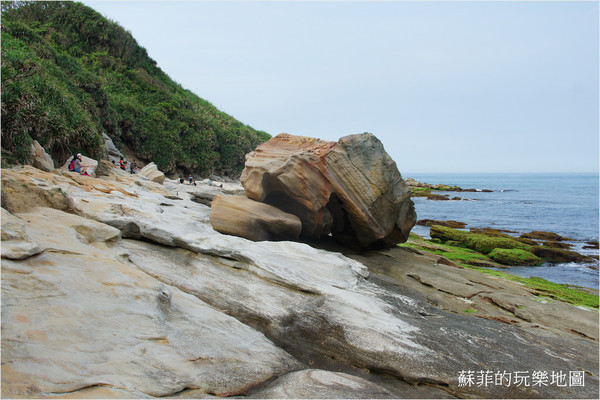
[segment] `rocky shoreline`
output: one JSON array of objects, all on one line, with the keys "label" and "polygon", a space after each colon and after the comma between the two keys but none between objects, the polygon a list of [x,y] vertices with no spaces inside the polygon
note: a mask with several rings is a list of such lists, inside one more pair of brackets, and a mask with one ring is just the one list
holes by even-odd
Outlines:
[{"label": "rocky shoreline", "polygon": [[[410,246],[359,252],[330,243],[257,242],[216,232],[210,225],[208,202],[219,194],[240,193],[242,187],[233,183],[205,181],[190,186],[165,178],[163,184],[110,167],[100,178],[87,177],[61,170],[44,172],[30,166],[2,169],[2,397],[149,398],[159,396],[174,398],[245,396],[255,398],[598,398],[598,309],[559,300],[541,289],[465,267],[447,257]],[[503,371],[512,376],[527,371],[529,381],[520,385],[477,381],[478,373],[494,376]],[[561,372],[584,378],[584,384],[553,379]],[[548,378],[533,386],[533,376]],[[473,381],[463,379],[471,371]]]},{"label": "rocky shoreline", "polygon": [[455,196],[451,198],[448,194],[431,193],[433,191],[460,192],[493,192],[493,190],[487,189],[479,189],[471,188],[465,189],[458,186],[453,186],[441,184],[434,185],[417,181],[411,178],[407,178],[403,181],[411,188],[411,197],[424,197],[430,200],[471,200]]}]

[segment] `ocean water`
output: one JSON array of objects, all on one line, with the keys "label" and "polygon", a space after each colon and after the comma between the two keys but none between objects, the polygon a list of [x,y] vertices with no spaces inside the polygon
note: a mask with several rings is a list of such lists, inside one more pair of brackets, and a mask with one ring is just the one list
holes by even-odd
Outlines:
[{"label": "ocean water", "polygon": [[[489,189],[494,192],[437,192],[466,200],[435,201],[417,197],[413,199],[418,219],[457,220],[467,224],[467,229],[475,227],[487,227],[515,231],[514,236],[533,231],[549,231],[574,240],[568,242],[574,245],[573,250],[584,254],[598,255],[598,250],[582,249],[586,241],[599,240],[599,174],[412,174],[404,173],[402,177],[432,184],[458,185],[462,188]],[[598,262],[582,264],[573,263],[557,264],[547,263],[540,267],[512,267],[503,271],[526,277],[537,276],[554,282],[572,284],[594,288],[598,288],[599,280],[598,270],[590,267],[598,267]],[[412,232],[429,238],[429,227],[415,226]]]}]

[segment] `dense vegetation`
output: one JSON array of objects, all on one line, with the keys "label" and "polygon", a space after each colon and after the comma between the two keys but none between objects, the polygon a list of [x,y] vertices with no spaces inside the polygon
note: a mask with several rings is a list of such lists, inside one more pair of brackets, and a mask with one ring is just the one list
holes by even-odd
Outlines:
[{"label": "dense vegetation", "polygon": [[154,161],[162,171],[180,170],[202,174],[213,172],[236,174],[243,168],[244,155],[269,138],[267,133],[255,130],[222,112],[173,81],[162,71],[128,32],[117,24],[108,20],[94,10],[79,3],[65,2],[2,2],[1,53],[2,92],[2,159],[25,164],[30,156],[29,146],[35,138],[60,163],[73,153],[80,151],[99,159],[104,142],[101,132],[108,134],[119,148],[125,143],[141,160]]}]

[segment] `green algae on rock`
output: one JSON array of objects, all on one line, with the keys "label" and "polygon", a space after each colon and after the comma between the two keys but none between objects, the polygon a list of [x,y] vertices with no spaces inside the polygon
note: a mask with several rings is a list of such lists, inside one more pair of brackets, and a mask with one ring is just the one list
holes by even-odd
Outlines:
[{"label": "green algae on rock", "polygon": [[536,296],[544,296],[575,305],[597,309],[599,308],[599,298],[596,290],[573,285],[554,283],[538,277],[526,278],[487,268],[492,267],[504,267],[490,258],[490,254],[485,255],[467,248],[449,245],[453,241],[448,241],[444,244],[435,243],[438,239],[427,240],[411,232],[408,242],[398,245],[400,247],[413,249],[445,257],[456,263],[458,267],[476,270],[484,274],[523,284]]},{"label": "green algae on rock", "polygon": [[543,264],[544,260],[538,257],[532,253],[528,251],[520,249],[512,249],[495,248],[488,255],[491,259],[501,264],[506,265],[512,265],[516,266],[520,265],[525,266],[538,266]]},{"label": "green algae on rock", "polygon": [[433,225],[430,230],[430,236],[433,238],[439,238],[442,242],[453,241],[460,243],[461,247],[466,247],[484,254],[488,254],[496,248],[513,249],[519,249],[531,251],[532,246],[523,243],[515,239],[506,237],[490,236],[482,234],[475,234],[437,225]]}]

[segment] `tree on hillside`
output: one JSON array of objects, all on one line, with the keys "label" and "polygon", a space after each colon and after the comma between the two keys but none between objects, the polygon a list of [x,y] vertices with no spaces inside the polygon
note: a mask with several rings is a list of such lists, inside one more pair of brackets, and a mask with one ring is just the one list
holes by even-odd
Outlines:
[{"label": "tree on hillside", "polygon": [[205,174],[215,171],[222,173],[237,174],[243,169],[244,155],[269,138],[268,134],[244,125],[170,79],[137,43],[130,33],[114,22],[108,20],[94,10],[79,3],[15,1],[2,3],[2,156],[21,163],[29,160],[29,144],[36,139],[61,163],[73,152],[84,152],[97,158],[101,156],[103,141],[101,133],[106,132],[117,145],[127,145],[141,159],[154,162],[166,172],[178,169]]}]

